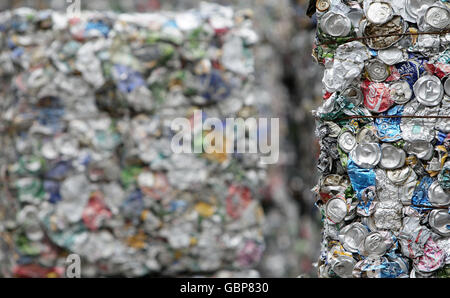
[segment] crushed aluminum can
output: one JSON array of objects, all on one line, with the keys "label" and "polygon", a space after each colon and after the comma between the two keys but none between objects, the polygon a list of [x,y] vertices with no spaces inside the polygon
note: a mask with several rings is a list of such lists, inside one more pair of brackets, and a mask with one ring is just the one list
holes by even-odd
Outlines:
[{"label": "crushed aluminum can", "polygon": [[404,81],[399,81],[401,82],[396,82],[391,85],[391,96],[395,103],[398,104],[402,105],[406,103],[412,98],[413,94],[413,92],[411,88],[408,83]]},{"label": "crushed aluminum can", "polygon": [[348,209],[347,204],[345,200],[341,198],[332,198],[326,203],[325,207],[326,217],[329,222],[333,224],[336,224],[342,222],[347,215],[348,211]]},{"label": "crushed aluminum can", "polygon": [[405,167],[393,170],[390,170],[386,171],[386,175],[387,177],[392,183],[397,184],[402,184],[407,181],[408,177],[413,173],[413,171],[409,166],[405,166]]},{"label": "crushed aluminum can", "polygon": [[376,132],[375,127],[374,127],[370,125],[365,125],[367,126],[362,127],[357,133],[356,137],[359,144],[378,143],[378,138]]},{"label": "crushed aluminum can", "polygon": [[443,95],[444,90],[441,81],[435,76],[425,75],[418,79],[413,88],[415,95],[417,99],[422,105],[429,106],[436,106],[441,102]]},{"label": "crushed aluminum can", "polygon": [[394,103],[391,93],[390,88],[388,84],[382,82],[378,83],[369,81],[370,80],[364,80],[361,87],[364,95],[364,106],[371,111],[377,113],[384,112],[390,108]]},{"label": "crushed aluminum can", "polygon": [[445,261],[446,254],[434,241],[431,236],[425,244],[423,249],[424,253],[423,255],[415,259],[414,260],[414,268],[421,273],[429,273],[437,270],[443,266]]},{"label": "crushed aluminum can", "polygon": [[430,116],[430,118],[402,118],[400,126],[402,133],[402,137],[405,141],[410,142],[431,142],[434,137],[434,126],[438,119],[431,117],[439,114],[439,106],[429,107],[420,104],[415,98],[404,105],[403,115],[415,115],[423,117],[427,117]]},{"label": "crushed aluminum can", "polygon": [[414,85],[419,78],[424,74],[426,70],[425,65],[427,60],[421,59],[417,59],[413,56],[411,57],[407,61],[399,63],[394,66],[399,73],[401,78],[400,82],[407,82],[410,86],[411,91]]},{"label": "crushed aluminum can", "polygon": [[356,263],[356,262],[353,257],[349,254],[345,252],[338,252],[338,251],[334,253],[333,258],[329,261],[330,265],[330,268],[333,273],[342,278],[350,278],[352,275],[353,269]]},{"label": "crushed aluminum can", "polygon": [[403,255],[413,259],[414,259],[424,254],[423,249],[426,243],[431,236],[431,232],[425,227],[420,224],[420,219],[417,217],[405,217],[403,220],[403,224],[398,237],[400,245]]},{"label": "crushed aluminum can", "polygon": [[397,64],[406,60],[404,52],[400,49],[396,47],[391,47],[386,49],[378,51],[378,59],[385,63],[386,64],[391,66]]},{"label": "crushed aluminum can", "polygon": [[450,213],[446,210],[441,210],[435,209],[430,211],[429,218],[429,223],[432,229],[437,233],[445,237],[446,237],[450,236]]},{"label": "crushed aluminum can", "polygon": [[362,43],[358,41],[353,41],[339,46],[336,51],[333,62],[326,69],[322,81],[328,92],[341,91],[345,90],[356,77],[360,74],[364,67],[362,63],[370,58],[370,54],[366,46]]},{"label": "crushed aluminum can", "polygon": [[450,10],[444,5],[443,7],[437,6],[432,6],[427,9],[425,13],[425,22],[432,27],[436,29],[444,29],[449,26],[450,22]]},{"label": "crushed aluminum can", "polygon": [[364,254],[368,256],[383,256],[389,248],[391,244],[391,240],[389,236],[389,233],[381,232],[373,232],[369,234],[368,234],[364,240]]},{"label": "crushed aluminum can", "polygon": [[357,207],[357,214],[361,216],[370,216],[375,212],[377,203],[376,191],[375,186],[368,186],[368,187],[362,190],[361,192],[360,199],[359,203]]},{"label": "crushed aluminum can", "polygon": [[412,22],[417,22],[417,19],[419,15],[419,11],[420,11],[425,7],[431,6],[435,1],[431,0],[423,0],[425,1],[417,0],[406,0],[405,3],[405,8],[406,16],[410,18],[405,20]]},{"label": "crushed aluminum can", "polygon": [[438,180],[440,185],[445,191],[449,191],[450,189],[450,163],[448,160],[443,166],[441,171],[438,176]]},{"label": "crushed aluminum can", "polygon": [[413,207],[416,209],[421,211],[423,210],[427,210],[430,208],[420,206],[431,206],[430,201],[429,203],[428,190],[429,188],[433,182],[432,178],[428,176],[424,176],[419,182],[414,191],[413,197],[411,199],[412,205],[418,207]]},{"label": "crushed aluminum can", "polygon": [[408,154],[412,154],[416,156],[418,158],[424,160],[430,160],[432,156],[433,152],[433,146],[429,143],[425,141],[416,141],[414,142],[409,142],[405,143],[404,148]]},{"label": "crushed aluminum can", "polygon": [[366,16],[369,21],[374,24],[380,25],[385,23],[389,21],[393,16],[393,12],[392,8],[390,4],[386,2],[371,2],[367,7],[365,11]]},{"label": "crushed aluminum can", "polygon": [[329,175],[327,176],[322,178],[319,189],[318,188],[318,193],[322,200],[325,202],[330,199],[335,195],[339,194],[340,193],[344,193],[347,188],[349,187],[350,183],[350,182],[346,176],[334,175]]},{"label": "crushed aluminum can", "polygon": [[[400,125],[401,121],[401,117],[393,117],[391,118],[379,118],[375,119],[374,123],[377,130],[377,135],[379,139],[383,142],[394,142],[400,140],[402,136],[401,134]],[[403,106],[398,105],[391,108],[387,111],[380,114],[382,116],[386,115],[389,116],[401,116],[403,111]]]},{"label": "crushed aluminum can", "polygon": [[400,263],[396,261],[391,261],[386,257],[372,256],[358,262],[355,266],[353,273],[353,277],[358,278],[398,278],[405,277],[405,268],[407,271],[407,267],[404,263]]},{"label": "crushed aluminum can", "polygon": [[354,135],[351,131],[344,131],[338,138],[338,143],[340,148],[344,151],[348,153],[353,150],[353,149],[357,144],[356,139]]},{"label": "crushed aluminum can", "polygon": [[352,26],[350,19],[346,16],[340,13],[336,13],[331,11],[329,11],[321,18],[320,23],[320,28],[327,34],[334,37],[340,37],[347,36],[351,32]]},{"label": "crushed aluminum can", "polygon": [[[358,106],[362,104],[363,102],[363,94],[360,88],[358,88],[354,86],[350,86],[342,92],[342,95],[352,102],[355,106]],[[450,86],[450,81],[449,84]]]},{"label": "crushed aluminum can", "polygon": [[[367,46],[375,50],[387,49],[401,40],[402,36],[397,34],[404,33],[406,30],[406,22],[399,16],[394,16],[391,20],[386,23],[381,25],[373,24],[368,22],[363,24],[362,31],[364,36],[368,37],[366,41]],[[384,35],[388,35],[392,33],[392,36],[384,37],[376,37],[368,38],[374,36]]]},{"label": "crushed aluminum can", "polygon": [[342,278],[348,278],[352,277],[353,269],[356,263],[356,261],[353,257],[345,255],[343,255],[338,257],[335,261],[330,262],[331,268],[335,274]]},{"label": "crushed aluminum can", "polygon": [[434,181],[430,186],[428,190],[428,194],[429,202],[434,206],[438,207],[442,207],[450,205],[450,194],[443,190],[438,181]]},{"label": "crushed aluminum can", "polygon": [[375,187],[376,179],[373,169],[367,169],[361,168],[351,159],[350,159],[347,167],[348,173],[353,189],[356,193],[357,197],[360,201],[361,206],[358,206],[358,213],[360,208],[364,209],[364,210],[368,209],[369,214],[373,204],[374,196],[370,196],[370,192],[366,190],[374,185]]},{"label": "crushed aluminum can", "polygon": [[367,62],[366,68],[367,76],[371,81],[376,82],[382,82],[386,80],[389,76],[390,74],[388,66],[384,63],[378,59],[374,59]]},{"label": "crushed aluminum can", "polygon": [[448,76],[443,79],[443,83],[445,94],[448,96],[450,96],[450,80],[447,78],[449,78]]},{"label": "crushed aluminum can", "polygon": [[356,222],[346,226],[340,231],[339,238],[340,241],[346,250],[352,253],[361,253],[364,249],[364,242],[368,234],[367,228],[363,224]]},{"label": "crushed aluminum can", "polygon": [[[400,201],[394,200],[387,200],[378,202],[377,207],[373,215],[375,225],[378,230],[382,230],[385,229],[394,231],[398,231],[401,226],[401,216],[402,218],[401,212],[403,206]],[[380,194],[380,197],[383,197],[383,194]]]},{"label": "crushed aluminum can", "polygon": [[381,151],[379,145],[376,143],[368,143],[364,144],[358,144],[350,153],[350,157],[359,167],[367,169],[373,168],[380,162],[381,158]]},{"label": "crushed aluminum can", "polygon": [[380,167],[386,169],[394,169],[403,167],[405,163],[406,158],[406,154],[404,150],[395,147],[395,146],[384,143],[384,144],[381,145],[381,154]]}]

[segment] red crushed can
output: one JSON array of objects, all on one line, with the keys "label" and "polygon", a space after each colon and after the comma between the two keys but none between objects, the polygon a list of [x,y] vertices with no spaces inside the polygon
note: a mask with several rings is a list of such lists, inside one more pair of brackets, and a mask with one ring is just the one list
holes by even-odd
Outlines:
[{"label": "red crushed can", "polygon": [[378,83],[372,82],[368,80],[362,81],[361,87],[364,97],[364,106],[371,111],[376,113],[380,113],[385,111],[389,109],[394,103],[393,99],[391,97],[389,85],[384,83]]}]

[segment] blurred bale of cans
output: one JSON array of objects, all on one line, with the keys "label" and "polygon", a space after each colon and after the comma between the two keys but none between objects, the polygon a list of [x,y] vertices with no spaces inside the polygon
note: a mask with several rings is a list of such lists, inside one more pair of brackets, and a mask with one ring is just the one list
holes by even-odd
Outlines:
[{"label": "blurred bale of cans", "polygon": [[450,260],[450,182],[448,152],[450,148],[450,116],[449,112],[450,84],[448,78],[450,71],[450,6],[448,1],[375,1],[369,0],[355,1],[318,0],[316,6],[318,22],[314,56],[325,69],[323,78],[324,102],[315,112],[321,149],[318,165],[321,176],[316,188],[317,204],[323,216],[323,239],[319,265],[319,277],[370,277],[381,278],[448,277]]},{"label": "blurred bale of cans", "polygon": [[[189,124],[206,117],[257,117],[259,108],[252,92],[254,64],[251,48],[257,41],[248,12],[234,12],[232,8],[202,2],[198,9],[175,13],[161,12],[150,14],[121,14],[81,11],[78,17],[69,17],[64,13],[26,8],[1,13],[2,70],[1,165],[2,188],[1,201],[3,251],[1,268],[5,276],[35,277],[62,276],[65,257],[72,252],[82,257],[82,276],[140,276],[150,274],[170,275],[208,273],[224,269],[236,270],[253,268],[261,257],[264,247],[262,231],[263,212],[258,202],[259,186],[265,179],[265,166],[260,164],[257,155],[228,154],[215,151],[195,154],[172,152],[171,139],[180,132],[171,125],[173,118],[184,117]],[[200,144],[207,145],[205,134],[194,134]]]},{"label": "blurred bale of cans", "polygon": [[[315,270],[312,265],[317,260],[320,240],[317,213],[312,206],[314,199],[310,191],[315,182],[315,160],[314,155],[318,155],[318,145],[314,135],[314,121],[309,111],[315,108],[321,96],[320,81],[323,72],[311,62],[311,45],[314,38],[315,20],[305,16],[309,1],[281,0],[251,0],[247,1],[226,0],[213,2],[239,9],[252,9],[253,27],[259,35],[259,43],[252,47],[255,57],[254,88],[253,95],[257,100],[258,114],[266,116],[280,118],[280,158],[278,163],[269,167],[264,184],[258,188],[266,216],[263,225],[263,232],[265,240],[265,249],[257,271],[216,271],[213,276],[265,276],[270,277],[315,276]],[[146,12],[170,10],[184,11],[198,7],[201,0],[182,0],[87,1],[79,1],[81,10],[91,10],[125,12]],[[36,1],[11,1],[0,2],[0,9],[9,9],[27,6],[42,9],[50,8],[64,12],[76,0],[71,2],[46,0]],[[167,49],[162,48],[141,50],[143,54],[152,55]],[[108,99],[108,86],[102,89],[104,99]],[[200,187],[195,191],[205,193],[206,189]],[[233,262],[232,257],[227,262]],[[221,111],[222,107],[216,107]]]}]

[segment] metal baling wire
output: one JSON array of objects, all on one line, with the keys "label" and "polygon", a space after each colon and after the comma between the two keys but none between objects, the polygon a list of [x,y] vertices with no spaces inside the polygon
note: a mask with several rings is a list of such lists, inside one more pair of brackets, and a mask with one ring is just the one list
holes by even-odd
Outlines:
[{"label": "metal baling wire", "polygon": [[355,119],[372,118],[376,118],[374,119],[381,118],[400,118],[421,119],[434,119],[432,118],[439,119],[450,119],[450,115],[372,115],[368,116],[364,115],[352,115],[354,116],[350,116],[337,118],[334,120],[346,120]]}]

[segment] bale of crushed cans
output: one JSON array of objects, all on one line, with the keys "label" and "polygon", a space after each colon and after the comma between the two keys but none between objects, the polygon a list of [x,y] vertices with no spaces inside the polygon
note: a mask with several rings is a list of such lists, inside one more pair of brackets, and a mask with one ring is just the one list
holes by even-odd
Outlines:
[{"label": "bale of crushed cans", "polygon": [[0,12],[0,81],[1,87],[0,116],[0,276],[37,277],[64,276],[65,261],[69,254],[78,254],[82,261],[82,276],[128,276],[190,274],[231,274],[223,270],[245,270],[253,268],[258,262],[264,249],[262,231],[263,213],[258,201],[258,189],[266,174],[266,167],[260,164],[257,155],[208,153],[194,154],[174,154],[170,148],[171,138],[178,132],[171,129],[171,120],[181,116],[192,120],[195,111],[202,110],[203,117],[234,118],[258,117],[258,100],[253,96],[254,66],[252,48],[259,39],[252,28],[251,11],[234,12],[232,8],[202,2],[199,8],[179,13],[121,14],[83,11],[77,18],[51,10],[41,11],[25,8]]},{"label": "bale of crushed cans", "polygon": [[318,25],[313,56],[325,69],[323,80],[324,104],[313,113],[317,119],[317,132],[321,147],[318,165],[321,176],[318,184],[313,190],[317,196],[317,205],[322,213],[323,223],[322,248],[319,264],[319,277],[450,277],[450,160],[448,156],[450,144],[450,4],[446,1],[387,0],[372,1],[319,0],[315,2]]}]

